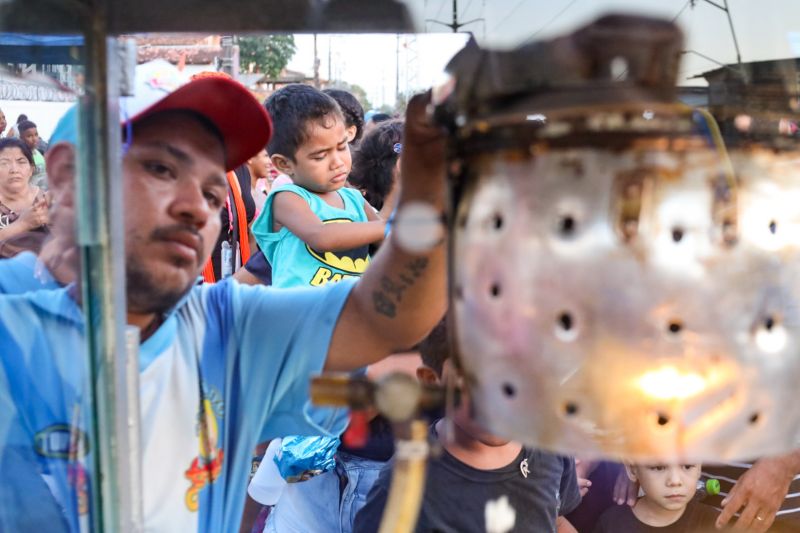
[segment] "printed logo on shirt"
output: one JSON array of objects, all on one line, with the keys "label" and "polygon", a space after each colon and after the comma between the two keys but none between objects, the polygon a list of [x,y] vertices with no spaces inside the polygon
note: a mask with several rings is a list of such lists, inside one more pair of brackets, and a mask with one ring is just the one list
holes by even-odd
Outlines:
[{"label": "printed logo on shirt", "polygon": [[76,510],[81,517],[89,513],[89,486],[87,470],[80,460],[88,454],[89,448],[89,441],[86,432],[68,424],[52,424],[34,435],[34,448],[36,453],[46,458],[64,459],[69,461],[67,469],[69,484],[75,488]]},{"label": "printed logo on shirt", "polygon": [[221,473],[224,457],[224,449],[218,448],[219,432],[219,421],[223,417],[222,408],[222,402],[214,390],[202,402],[202,411],[198,416],[197,430],[199,449],[198,457],[193,460],[190,466],[185,472],[185,477],[192,483],[185,493],[185,503],[188,509],[193,512],[199,511],[199,493],[207,485],[215,482]]},{"label": "printed logo on shirt", "polygon": [[527,479],[527,478],[530,473],[529,465],[528,462],[527,458],[524,458],[520,464],[520,470],[523,477]]},{"label": "printed logo on shirt", "polygon": [[86,433],[78,428],[67,424],[61,423],[48,426],[44,429],[37,432],[34,436],[34,448],[37,454],[49,458],[76,459],[84,457],[88,453],[89,447],[89,441]]},{"label": "printed logo on shirt", "polygon": [[75,489],[77,504],[77,508],[78,514],[82,516],[88,514],[89,509],[88,482],[88,475],[85,467],[79,463],[69,464],[68,471],[68,481]]},{"label": "printed logo on shirt", "polygon": [[[361,276],[369,265],[368,245],[356,249],[336,253],[328,251],[324,252],[315,250],[306,244],[306,249],[312,257],[324,265],[317,269],[309,283],[312,286],[321,286],[331,282],[338,282],[345,278]],[[351,219],[341,218],[324,220],[322,224],[345,223],[352,223]]]}]

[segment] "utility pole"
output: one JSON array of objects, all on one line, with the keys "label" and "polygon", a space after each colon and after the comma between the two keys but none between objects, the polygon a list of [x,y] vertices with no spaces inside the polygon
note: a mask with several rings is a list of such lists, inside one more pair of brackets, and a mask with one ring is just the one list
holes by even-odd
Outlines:
[{"label": "utility pole", "polygon": [[426,19],[426,23],[428,22],[441,25],[452,29],[453,33],[457,33],[462,27],[477,22],[485,22],[485,18],[478,18],[464,22],[459,22],[458,17],[458,0],[452,0],[452,22],[448,23],[431,19]]},{"label": "utility pole", "polygon": [[314,52],[313,77],[314,81],[314,87],[318,89],[320,88],[320,80],[319,75],[320,61],[318,55],[317,39],[317,35],[315,32],[313,36]]},{"label": "utility pole", "polygon": [[233,70],[233,50],[234,40],[232,35],[223,35],[220,40],[222,56],[221,58],[219,70],[233,77],[235,77]]},{"label": "utility pole", "polygon": [[396,36],[396,73],[395,80],[395,99],[396,105],[399,101],[400,97],[400,70],[399,66],[400,44],[400,36],[399,32]]},{"label": "utility pole", "polygon": [[405,51],[405,85],[402,93],[406,104],[412,90],[418,88],[419,66],[419,57],[417,45],[417,37],[414,33],[406,36],[402,46]]}]

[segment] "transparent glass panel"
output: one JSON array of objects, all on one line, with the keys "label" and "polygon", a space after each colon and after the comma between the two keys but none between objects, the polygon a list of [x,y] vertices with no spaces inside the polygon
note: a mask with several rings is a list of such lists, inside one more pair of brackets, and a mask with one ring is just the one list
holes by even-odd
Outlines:
[{"label": "transparent glass panel", "polygon": [[81,334],[80,255],[76,237],[76,167],[80,149],[76,127],[68,127],[61,118],[74,109],[84,92],[83,38],[75,36],[4,33],[0,39],[0,107],[2,111],[0,149],[0,271],[0,341],[3,345],[2,396],[4,401],[1,442],[2,455],[0,529],[11,531],[50,529],[57,531],[89,530],[96,521],[91,512],[98,490],[95,464],[97,445],[93,432],[95,415],[92,408],[85,342]]},{"label": "transparent glass panel", "polygon": [[[258,245],[248,231],[281,169],[250,160],[263,153],[265,127],[259,106],[242,105],[251,94],[261,103],[275,90],[296,82],[353,92],[369,117],[381,113],[400,118],[411,94],[441,82],[445,65],[472,35],[481,47],[504,49],[563,36],[609,12],[631,12],[675,22],[685,34],[666,103],[642,107],[642,94],[603,101],[604,92],[637,78],[626,53],[610,59],[593,101],[570,93],[569,83],[526,58],[514,67],[457,77],[455,94],[435,114],[454,131],[450,182],[456,203],[451,219],[457,280],[452,293],[459,341],[475,395],[478,419],[498,433],[558,452],[621,456],[720,459],[788,451],[797,441],[800,418],[791,408],[796,363],[796,195],[800,37],[797,1],[612,1],[420,0],[395,3],[331,1],[300,9],[287,30],[337,32],[263,35],[250,21],[286,10],[282,2],[139,3],[130,22],[136,47],[133,56],[117,55],[116,29],[89,36],[90,47],[74,36],[3,33],[0,37],[0,105],[5,117],[0,144],[0,321],[0,531],[136,529],[141,508],[146,526],[165,530],[177,523],[228,531],[238,524],[253,449],[271,434],[277,416],[239,423],[260,410],[252,398],[267,398],[257,366],[226,368],[228,353],[260,354],[263,347],[244,334],[228,293],[211,285],[242,270]],[[193,77],[204,79],[225,71],[246,88],[237,94],[209,83],[197,107],[224,93],[221,112],[199,123],[190,106],[140,122],[137,115]],[[60,23],[48,4],[7,2],[0,14],[0,27],[51,30]],[[173,149],[212,161],[218,184],[199,189],[170,182],[184,160]],[[49,147],[31,141],[33,165],[7,135],[24,113]],[[637,236],[654,263],[642,268],[632,257],[615,264]],[[613,145],[620,119],[644,138]],[[551,84],[549,103],[535,98],[542,87],[523,78],[532,71]],[[125,27],[127,4],[113,2],[111,28]],[[59,120],[81,98],[81,116],[59,131]],[[166,22],[186,25],[184,34],[146,33]],[[563,133],[578,122],[595,127],[586,138]],[[130,81],[134,68],[155,60],[165,63]],[[80,17],[90,20],[86,4],[58,6]],[[397,5],[407,6],[418,33],[411,33]],[[249,281],[263,284],[268,271],[263,263]],[[292,303],[282,315],[307,313],[307,307]],[[680,130],[654,133],[654,123]],[[609,101],[623,111],[607,114]],[[304,415],[294,404],[294,423]],[[2,21],[3,13],[26,16]]]}]

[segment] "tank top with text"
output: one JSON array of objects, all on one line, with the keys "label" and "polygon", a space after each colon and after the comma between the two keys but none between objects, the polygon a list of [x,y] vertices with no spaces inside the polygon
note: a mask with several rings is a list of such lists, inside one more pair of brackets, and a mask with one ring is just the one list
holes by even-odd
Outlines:
[{"label": "tank top with text", "polygon": [[351,250],[334,252],[313,249],[285,227],[276,232],[272,231],[273,225],[273,201],[277,193],[293,193],[304,199],[309,205],[313,213],[325,224],[367,222],[367,217],[364,208],[364,198],[358,190],[344,187],[338,191],[345,207],[341,209],[330,205],[318,196],[295,184],[286,184],[272,190],[265,203],[263,210],[252,226],[252,230],[258,244],[273,268],[273,287],[319,286],[350,277],[359,277],[366,269],[370,260],[367,245]]}]

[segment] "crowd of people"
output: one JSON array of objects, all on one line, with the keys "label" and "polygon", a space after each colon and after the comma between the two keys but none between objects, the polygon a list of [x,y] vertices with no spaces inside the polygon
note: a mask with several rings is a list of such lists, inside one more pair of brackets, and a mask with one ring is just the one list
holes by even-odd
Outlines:
[{"label": "crowd of people", "polygon": [[11,257],[24,250],[39,251],[42,243],[49,231],[46,191],[46,174],[44,153],[47,149],[47,143],[40,139],[36,124],[29,120],[26,114],[21,114],[14,125],[6,132],[8,124],[4,113],[0,109],[0,150],[8,154],[0,162],[1,170],[7,178],[0,181],[0,258]]},{"label": "crowd of people", "polygon": [[[388,360],[403,365],[423,383],[463,383],[446,339],[445,241],[424,250],[407,250],[392,236],[392,218],[406,203],[420,201],[445,210],[444,133],[428,121],[426,94],[411,99],[404,118],[367,114],[351,93],[296,84],[279,89],[262,104],[233,79],[211,72],[186,80],[172,65],[159,61],[138,66],[136,96],[125,100],[123,169],[127,322],[140,328],[140,406],[144,519],[147,531],[377,532],[391,485],[394,450],[390,422],[372,412],[367,442],[341,440],[349,414],[309,404],[309,377],[326,369],[378,375]],[[79,112],[74,107],[60,120],[47,146],[40,141],[36,125],[22,116],[0,148],[0,531],[85,531],[92,522],[96,448],[85,347],[79,251],[76,240],[74,182]],[[468,389],[462,389],[457,406],[430,419],[430,438],[442,451],[429,459],[417,531],[693,532],[726,528],[760,531],[800,531],[800,452],[736,465],[600,463],[538,450],[491,434],[472,420]],[[724,490],[715,498],[698,489],[706,478],[719,479]],[[8,126],[0,111],[0,133]]]}]

